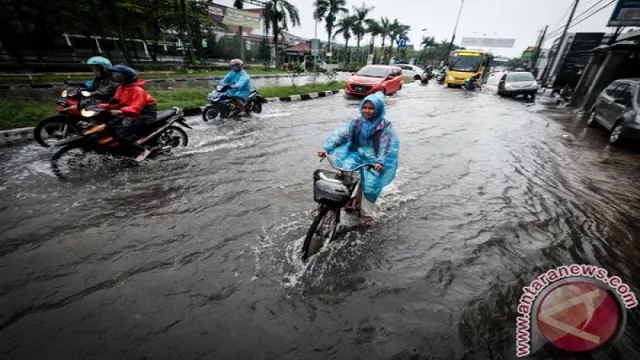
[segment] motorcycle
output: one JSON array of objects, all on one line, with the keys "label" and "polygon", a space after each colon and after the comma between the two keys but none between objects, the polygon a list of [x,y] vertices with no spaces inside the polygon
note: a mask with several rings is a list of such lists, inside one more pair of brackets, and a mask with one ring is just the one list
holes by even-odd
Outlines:
[{"label": "motorcycle", "polygon": [[420,80],[421,84],[425,84],[424,85],[428,84],[431,76],[430,72],[426,70],[420,75]]},{"label": "motorcycle", "polygon": [[[75,136],[80,134],[88,124],[82,121],[81,110],[86,107],[98,104],[100,102],[98,98],[92,97],[90,93],[83,90],[85,88],[69,88],[61,92],[61,98],[56,101],[57,105],[57,113],[47,116],[36,125],[33,131],[34,140],[43,147],[50,147],[52,144],[51,140],[58,141],[64,139],[70,136]],[[88,81],[85,86],[90,85],[92,81]]]},{"label": "motorcycle", "polygon": [[[105,159],[103,155],[111,155],[116,157],[132,159],[136,156],[127,152],[122,148],[114,136],[113,129],[106,124],[113,118],[109,110],[98,108],[88,108],[81,110],[81,116],[91,124],[81,134],[56,143],[55,146],[60,148],[53,156],[51,160],[51,167],[54,174],[62,180],[68,180],[79,168],[87,169],[91,164],[91,154],[97,154],[99,159]],[[155,120],[149,124],[136,142],[151,152],[150,157],[169,152],[171,148],[188,145],[188,136],[183,129],[175,125],[176,123],[188,129],[192,129],[186,122],[183,116],[183,109],[175,107],[169,110],[159,111]],[[99,160],[98,165],[102,164],[103,160]]]},{"label": "motorcycle", "polygon": [[[202,118],[204,122],[213,121],[219,116],[220,119],[224,119],[232,116],[236,117],[239,111],[231,97],[227,95],[227,91],[230,89],[231,85],[218,85],[215,90],[208,95],[209,105],[205,106],[202,112]],[[262,103],[268,103],[266,99],[259,95],[258,91],[254,89],[250,93],[248,98],[245,103],[245,110],[249,113],[254,113],[258,114],[262,112]]]},{"label": "motorcycle", "polygon": [[437,75],[436,80],[438,84],[444,84],[445,79],[446,75],[446,72],[442,71]]},{"label": "motorcycle", "polygon": [[480,80],[473,77],[467,79],[464,84],[463,87],[466,91],[473,91],[477,88],[480,92],[481,91],[481,87]]}]

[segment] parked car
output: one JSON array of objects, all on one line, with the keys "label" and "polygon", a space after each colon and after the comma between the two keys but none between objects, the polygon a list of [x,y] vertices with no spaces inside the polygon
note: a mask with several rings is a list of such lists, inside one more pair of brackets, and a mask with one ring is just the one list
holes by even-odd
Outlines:
[{"label": "parked car", "polygon": [[616,144],[626,138],[636,140],[640,139],[640,99],[638,93],[640,86],[640,78],[633,79],[622,79],[614,81],[605,89],[600,94],[591,110],[587,123],[588,126],[593,126],[597,122],[610,131],[609,139],[609,143]]},{"label": "parked car", "polygon": [[404,77],[401,69],[397,66],[377,65],[370,65],[362,68],[357,73],[353,73],[351,77],[346,81],[345,92],[350,95],[365,96],[380,91],[387,95],[393,94],[402,88]]},{"label": "parked car", "polygon": [[538,91],[539,87],[534,75],[529,72],[510,72],[502,75],[498,84],[498,94],[501,96],[514,96],[523,95],[528,96],[534,99]]},{"label": "parked car", "polygon": [[394,65],[397,66],[401,68],[404,76],[413,78],[415,80],[420,80],[421,76],[424,72],[424,70],[418,66],[405,64],[398,64]]}]

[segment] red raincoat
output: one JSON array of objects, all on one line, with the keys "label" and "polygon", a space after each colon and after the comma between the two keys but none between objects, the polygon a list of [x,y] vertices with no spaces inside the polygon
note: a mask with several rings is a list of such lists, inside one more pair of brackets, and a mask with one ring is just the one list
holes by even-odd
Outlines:
[{"label": "red raincoat", "polygon": [[131,119],[136,119],[140,117],[140,115],[145,107],[151,105],[155,105],[156,101],[144,88],[145,81],[141,79],[137,79],[135,82],[119,86],[114,97],[120,101],[116,104],[100,104],[99,107],[111,110],[119,110],[123,112],[123,115]]}]

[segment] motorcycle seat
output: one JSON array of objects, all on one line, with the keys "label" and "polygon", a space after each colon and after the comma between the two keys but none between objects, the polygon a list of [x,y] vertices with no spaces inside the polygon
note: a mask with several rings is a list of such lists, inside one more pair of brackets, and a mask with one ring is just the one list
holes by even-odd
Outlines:
[{"label": "motorcycle seat", "polygon": [[173,109],[169,109],[167,110],[162,110],[157,112],[157,116],[155,121],[153,122],[155,123],[159,122],[163,122],[169,119],[174,116],[175,116],[177,110]]}]

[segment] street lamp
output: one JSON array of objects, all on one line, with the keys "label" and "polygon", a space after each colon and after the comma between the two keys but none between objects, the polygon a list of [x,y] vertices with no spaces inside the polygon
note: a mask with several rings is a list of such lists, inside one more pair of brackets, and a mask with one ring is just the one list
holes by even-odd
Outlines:
[{"label": "street lamp", "polygon": [[[421,55],[424,50],[422,48],[418,53],[418,55],[416,61],[416,66],[419,66],[420,62],[419,63]],[[421,34],[422,32],[421,38],[424,39],[425,33],[429,33],[428,32],[427,28],[423,28],[422,30],[421,28]],[[422,45],[421,43],[420,45]]]}]

